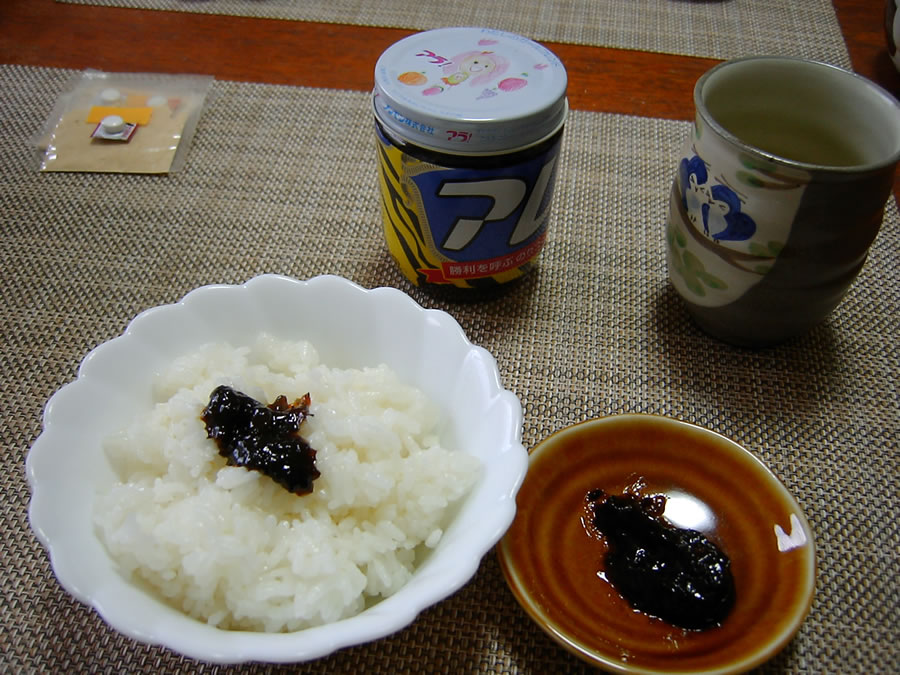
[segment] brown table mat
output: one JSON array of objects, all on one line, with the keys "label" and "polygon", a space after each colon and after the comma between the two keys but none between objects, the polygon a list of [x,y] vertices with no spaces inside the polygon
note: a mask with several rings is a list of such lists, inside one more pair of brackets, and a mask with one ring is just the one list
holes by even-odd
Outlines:
[{"label": "brown table mat", "polygon": [[[706,337],[689,321],[665,276],[663,225],[673,165],[688,123],[574,111],[567,126],[552,224],[537,272],[495,299],[476,302],[442,300],[407,285],[382,245],[369,101],[366,94],[216,81],[182,173],[170,176],[36,173],[28,143],[72,73],[65,70],[1,66],[0,71],[0,211],[2,218],[0,389],[3,393],[0,495],[0,672],[233,672],[133,642],[110,630],[95,612],[71,599],[55,581],[45,552],[28,529],[24,457],[41,428],[42,405],[56,389],[74,377],[82,357],[97,344],[118,335],[134,315],[149,307],[178,300],[191,289],[209,283],[240,283],[260,273],[282,273],[301,278],[335,272],[368,287],[387,285],[404,289],[424,305],[449,310],[473,341],[496,355],[505,385],[521,398],[525,412],[524,441],[527,447],[562,426],[596,416],[635,411],[664,414],[706,426],[740,442],[769,465],[795,495],[815,528],[820,561],[817,594],[811,614],[790,646],[761,669],[761,673],[890,672],[900,663],[900,529],[895,511],[898,488],[900,281],[900,217],[894,199],[865,269],[840,307],[812,333],[776,348],[756,352],[731,348]],[[493,552],[468,585],[394,636],[294,668],[244,667],[241,672],[396,673],[400,672],[573,673],[589,671],[532,624],[506,587]]]},{"label": "brown table mat", "polygon": [[782,0],[615,0],[599,2],[587,0],[509,0],[448,2],[444,0],[379,0],[375,2],[359,0],[130,0],[58,0],[71,3],[244,16],[423,30],[442,26],[473,25],[509,30],[537,40],[724,59],[747,55],[774,54],[808,57],[848,68],[851,64],[831,0],[803,0],[795,3]]}]

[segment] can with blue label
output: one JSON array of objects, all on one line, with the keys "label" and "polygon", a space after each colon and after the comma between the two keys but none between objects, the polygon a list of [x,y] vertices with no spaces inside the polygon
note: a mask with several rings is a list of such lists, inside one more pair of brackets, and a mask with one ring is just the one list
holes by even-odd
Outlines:
[{"label": "can with blue label", "polygon": [[566,97],[567,76],[563,64],[551,51],[531,40],[512,33],[482,28],[441,28],[411,35],[388,48],[377,61],[373,97],[385,238],[390,251],[405,276],[417,286],[493,287],[519,278],[530,269],[544,244],[568,105]]}]

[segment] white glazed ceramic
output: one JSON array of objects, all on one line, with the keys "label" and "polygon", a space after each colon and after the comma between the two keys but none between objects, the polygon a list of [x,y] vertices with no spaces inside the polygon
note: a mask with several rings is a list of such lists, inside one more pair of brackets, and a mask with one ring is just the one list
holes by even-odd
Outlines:
[{"label": "white glazed ceramic", "polygon": [[879,228],[900,153],[900,106],[888,92],[859,76],[826,64],[786,57],[753,57],[722,63],[701,76],[695,88],[696,121],[681,154],[671,196],[667,233],[669,278],[702,329],[726,341],[754,346],[774,343],[800,333],[818,323],[834,309],[861,268]]},{"label": "white glazed ceramic", "polygon": [[[29,515],[34,532],[49,551],[53,570],[62,586],[77,599],[93,607],[111,626],[138,641],[165,646],[190,657],[212,662],[298,662],[320,657],[341,648],[379,638],[409,625],[422,610],[456,591],[474,575],[482,558],[505,532],[515,515],[515,497],[527,469],[527,454],[521,443],[522,411],[519,400],[501,385],[496,361],[487,351],[470,343],[458,323],[444,311],[424,309],[405,294],[389,287],[367,290],[340,277],[324,276],[304,281],[266,274],[236,286],[217,285],[198,288],[178,303],[151,309],[134,318],[123,335],[97,347],[82,362],[77,379],[54,394],[44,410],[44,429],[27,456],[26,469],[32,492]],[[259,332],[313,343],[326,365],[347,368],[387,364],[405,380],[421,388],[444,411],[443,444],[479,457],[484,473],[462,504],[439,544],[401,591],[354,617],[300,632],[277,634],[224,631],[187,617],[120,576],[92,527],[92,505],[99,486],[114,480],[100,441],[150,404],[152,380],[172,359],[207,342],[227,340],[234,345],[249,344]]]}]

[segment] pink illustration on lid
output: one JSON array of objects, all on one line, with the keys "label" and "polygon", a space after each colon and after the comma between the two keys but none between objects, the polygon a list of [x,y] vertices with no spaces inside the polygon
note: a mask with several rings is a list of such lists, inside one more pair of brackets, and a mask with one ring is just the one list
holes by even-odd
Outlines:
[{"label": "pink illustration on lid", "polygon": [[500,76],[507,70],[509,63],[506,58],[493,52],[475,50],[462,53],[453,57],[448,64],[443,65],[444,77],[441,78],[444,83],[454,86],[471,79],[470,86],[482,86]]},{"label": "pink illustration on lid", "polygon": [[[489,38],[483,38],[477,41],[477,48],[465,51],[448,58],[437,51],[429,49],[420,49],[414,56],[425,60],[429,66],[436,66],[439,73],[437,81],[426,77],[424,72],[408,71],[402,73],[396,78],[402,83],[409,86],[422,87],[421,94],[429,97],[437,95],[464,84],[480,90],[480,94],[474,99],[481,101],[495,97],[500,93],[516,92],[528,86],[528,72],[523,72],[517,77],[503,77],[512,66],[508,57],[486,47],[499,44],[497,40]],[[535,70],[539,71],[550,67],[545,61],[534,65]]]},{"label": "pink illustration on lid", "polygon": [[513,78],[507,78],[499,82],[498,87],[501,91],[509,92],[519,90],[527,85],[527,81],[525,79],[512,77]]}]

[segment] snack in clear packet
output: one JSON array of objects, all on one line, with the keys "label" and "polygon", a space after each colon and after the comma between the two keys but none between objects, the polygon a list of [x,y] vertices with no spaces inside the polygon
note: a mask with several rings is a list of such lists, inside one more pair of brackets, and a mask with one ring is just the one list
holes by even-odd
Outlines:
[{"label": "snack in clear packet", "polygon": [[121,116],[117,115],[108,115],[101,120],[96,126],[90,137],[99,139],[126,142],[130,140],[137,128],[137,124],[125,122]]},{"label": "snack in clear packet", "polygon": [[39,152],[39,170],[46,171],[163,174],[178,171],[183,164],[213,79],[207,76],[140,73],[110,73],[88,70],[76,76],[58,100],[35,144]]}]

